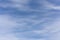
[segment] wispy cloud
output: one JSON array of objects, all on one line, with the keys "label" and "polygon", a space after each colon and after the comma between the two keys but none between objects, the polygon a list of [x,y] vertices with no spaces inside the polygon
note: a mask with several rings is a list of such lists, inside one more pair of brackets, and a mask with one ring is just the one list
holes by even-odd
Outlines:
[{"label": "wispy cloud", "polygon": [[[3,3],[3,0],[0,4],[0,7],[6,8],[11,7],[9,8],[13,8],[22,9],[20,10],[28,9],[27,4],[29,0],[9,0],[5,1]],[[8,4],[8,2],[9,2],[9,3]]]},{"label": "wispy cloud", "polygon": [[[32,28],[32,26],[36,25],[36,24],[40,23],[37,20],[34,20],[33,18],[37,18],[34,16],[33,17],[28,17],[28,18],[18,18],[16,21],[14,18],[11,16],[10,15],[0,15],[0,29],[1,31],[0,31],[0,35],[1,35],[0,40],[5,40],[6,39],[6,40],[19,40],[20,38],[21,40],[28,40],[29,39],[29,40],[39,40],[40,39],[41,40],[40,38],[39,39],[34,39],[36,36],[39,37],[37,36],[38,34],[35,35],[35,34],[33,35],[34,32],[31,31],[34,30],[34,27]],[[27,35],[29,33],[30,35]],[[31,38],[33,36],[33,38]],[[18,19],[20,19],[18,20]],[[42,22],[40,21],[40,22]],[[19,28],[17,29],[17,28]],[[24,32],[26,32],[24,33]],[[32,33],[30,34],[30,33]],[[26,35],[24,36],[24,35]],[[15,29],[16,29],[16,30]],[[17,34],[16,34],[17,33]],[[32,34],[32,35],[31,34]],[[31,35],[31,36],[30,35]],[[34,37],[35,36],[35,37]]]},{"label": "wispy cloud", "polygon": [[[47,0],[45,0],[45,2],[44,0],[42,4],[48,9],[60,10],[60,6],[59,5],[57,6],[56,4],[52,3]],[[57,0],[55,0],[55,1],[56,1]]]},{"label": "wispy cloud", "polygon": [[[54,13],[53,14],[48,14],[46,13],[46,14],[38,14],[42,16],[38,16],[38,15],[30,15],[30,16],[26,16],[26,17],[25,16],[24,17],[23,16],[20,16],[18,18],[16,18],[18,16],[16,15],[16,17],[10,16],[10,15],[0,15],[0,27],[1,29],[0,29],[1,30],[0,33],[2,37],[0,38],[2,40],[6,39],[6,40],[48,40],[49,39],[49,40],[54,40],[54,38],[56,38],[55,40],[57,39],[56,36],[59,38],[59,36],[57,36],[57,35],[59,35],[59,30],[60,30],[60,27],[59,27],[60,25],[59,25],[60,23],[59,22],[60,21],[59,17],[58,18],[53,18],[50,16],[55,15]],[[43,17],[43,18],[40,18],[40,17]],[[3,39],[3,38],[5,38]],[[44,17],[43,16],[44,16]],[[54,35],[53,35],[54,34]],[[55,36],[56,35],[56,36]],[[16,39],[15,39],[16,38]]]},{"label": "wispy cloud", "polygon": [[[59,16],[60,14],[57,13],[57,12],[51,12],[51,11],[47,11],[52,9],[55,9],[55,10],[60,8],[59,6],[56,6],[55,5],[48,2],[46,0],[45,1],[43,0],[42,1],[39,1],[40,3],[38,3],[42,5],[41,8],[37,9],[37,10],[34,10],[34,9],[29,8],[28,4],[30,0],[8,0],[10,3],[8,3],[8,4],[5,2],[5,3],[0,3],[0,7],[4,7],[4,8],[7,8],[8,7],[8,8],[11,7],[11,8],[16,8],[19,9],[20,12],[22,10],[25,13],[19,12],[19,13],[17,13],[17,15],[13,12],[13,15],[12,14],[10,15],[10,12],[3,15],[0,14],[0,40],[59,40],[60,39],[59,37],[60,37],[60,27],[59,27],[60,25],[59,24],[60,24],[60,18],[59,18],[60,16]],[[30,10],[31,13],[28,12],[28,11],[26,11],[26,14],[24,10]],[[43,11],[41,12],[41,10]],[[18,10],[17,10],[18,11]],[[56,13],[57,13],[57,14]],[[8,14],[8,15],[7,15]],[[27,15],[28,14],[28,15]]]},{"label": "wispy cloud", "polygon": [[16,26],[16,22],[12,20],[11,16],[7,15],[0,15],[0,40],[18,40],[18,38],[17,38],[12,34],[11,33],[11,28],[15,27]]}]

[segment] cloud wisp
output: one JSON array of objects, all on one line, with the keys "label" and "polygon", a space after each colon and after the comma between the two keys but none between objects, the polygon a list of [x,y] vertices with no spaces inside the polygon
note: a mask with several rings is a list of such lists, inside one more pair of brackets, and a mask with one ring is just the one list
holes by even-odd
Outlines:
[{"label": "cloud wisp", "polygon": [[[60,17],[59,19],[60,15],[60,13],[59,15],[60,11],[58,14],[58,12],[48,11],[53,9],[56,10],[60,10],[60,6],[55,6],[57,5],[52,4],[45,0],[46,1],[42,0],[43,1],[39,0],[41,1],[37,0],[41,3],[38,3],[39,5],[39,7],[34,10],[34,8],[32,8],[33,6],[32,7],[28,5],[30,1],[31,0],[8,0],[8,3],[7,1],[2,3],[1,1],[0,6],[1,7],[5,8],[9,8],[12,7],[10,8],[20,9],[16,11],[20,11],[16,13],[13,12],[13,16],[12,13],[10,16],[10,12],[5,15],[6,14],[1,15],[0,13],[0,40],[59,40],[60,38],[59,39],[60,35],[60,26],[59,28],[60,24]],[[37,5],[37,3],[35,0],[34,3],[36,3]],[[21,11],[22,9],[23,13]],[[28,11],[29,11],[31,12],[29,13]],[[32,0],[31,1],[33,4]],[[27,10],[28,10],[27,12],[26,10]],[[41,11],[42,9],[42,13]],[[26,11],[26,13],[24,12]]]}]

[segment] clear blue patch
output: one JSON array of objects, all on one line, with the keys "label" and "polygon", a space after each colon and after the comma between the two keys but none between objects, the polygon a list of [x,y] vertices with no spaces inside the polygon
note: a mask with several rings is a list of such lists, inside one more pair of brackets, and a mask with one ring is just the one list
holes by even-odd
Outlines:
[{"label": "clear blue patch", "polygon": [[37,0],[31,0],[29,3],[29,7],[32,9],[39,9],[41,7],[39,6],[43,6],[37,2],[39,1]]}]

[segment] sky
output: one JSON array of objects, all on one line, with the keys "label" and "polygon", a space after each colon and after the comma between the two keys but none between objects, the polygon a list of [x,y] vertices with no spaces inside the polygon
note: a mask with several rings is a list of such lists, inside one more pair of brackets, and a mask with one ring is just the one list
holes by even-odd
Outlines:
[{"label": "sky", "polygon": [[0,0],[0,40],[60,40],[60,0]]}]

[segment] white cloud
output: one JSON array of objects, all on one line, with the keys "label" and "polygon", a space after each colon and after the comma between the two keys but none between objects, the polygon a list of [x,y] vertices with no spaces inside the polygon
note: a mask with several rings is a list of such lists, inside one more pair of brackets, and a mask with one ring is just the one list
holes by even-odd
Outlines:
[{"label": "white cloud", "polygon": [[[48,34],[46,36],[49,36],[46,38],[46,40],[60,40],[60,18],[57,18],[52,22],[53,23],[45,26],[45,28],[43,30],[37,31],[37,32],[35,31],[36,33],[42,33],[44,35],[44,34]],[[39,32],[42,31],[42,32]],[[43,31],[44,30],[44,31]]]},{"label": "white cloud", "polygon": [[[38,39],[38,40],[47,40],[48,39],[48,40],[60,40],[60,18],[58,18],[53,21],[52,24],[48,24],[49,23],[45,24],[43,26],[45,26],[45,28],[41,30],[34,30],[32,32],[35,32],[36,33],[39,34],[39,33],[46,36],[47,34],[48,38],[45,39],[43,38],[43,39]],[[30,18],[28,17],[28,18],[20,18],[18,20],[15,20],[19,22],[18,25],[23,28],[22,30],[25,28],[29,27],[29,28],[32,27],[32,25],[29,26],[27,26],[28,22],[31,22],[34,25],[41,23],[41,22],[44,22],[46,20],[46,18],[41,20],[33,20],[33,17],[30,17]],[[47,3],[45,4],[46,7],[50,9],[57,9],[57,10],[60,10],[60,7],[59,6],[57,6]],[[4,23],[6,25],[8,24],[8,25],[12,25],[12,22],[10,24],[5,22],[5,23],[3,22],[4,18],[2,20],[1,22]],[[20,38],[21,40],[29,40],[29,39],[26,38]],[[35,40],[35,39],[30,39],[30,40]],[[47,18],[48,19],[50,20],[49,18]],[[15,23],[13,23],[14,25]],[[35,18],[37,18],[35,17]],[[12,39],[10,38],[10,39]],[[32,19],[31,18],[32,18]],[[8,20],[7,20],[8,21]],[[9,21],[10,22],[10,21]],[[7,37],[6,37],[7,38]],[[37,39],[36,40],[37,40]]]},{"label": "white cloud", "polygon": [[15,27],[17,25],[16,22],[17,21],[14,21],[12,17],[8,15],[0,15],[0,40],[18,40],[18,39],[15,35],[11,33],[12,29],[11,28]]},{"label": "white cloud", "polygon": [[60,38],[60,19],[58,17],[51,26],[48,26],[52,28],[49,29],[51,34],[50,35],[50,40],[60,40],[59,36]]},{"label": "white cloud", "polygon": [[41,4],[43,8],[49,10],[49,9],[60,10],[60,6],[54,5],[56,4],[50,3],[50,2],[46,0],[41,0],[43,1],[40,0],[39,3],[40,4]]},{"label": "white cloud", "polygon": [[[38,16],[33,16],[25,18],[20,17],[22,18],[18,18],[15,20],[12,16],[8,15],[0,15],[0,40],[44,40],[42,39],[32,39],[21,37],[20,38],[15,36],[17,35],[14,33],[13,32],[14,28],[12,31],[12,28],[19,27],[20,27],[20,29],[24,30],[25,28],[29,28],[31,31],[31,28],[32,26],[44,21],[43,19],[43,21],[41,20],[42,21],[39,20],[32,19],[37,17]],[[28,24],[31,23],[33,24],[29,26]],[[24,35],[19,34],[22,36]],[[12,33],[11,34],[11,32],[12,32]]]},{"label": "white cloud", "polygon": [[49,2],[46,0],[44,1],[43,1],[42,5],[46,7],[46,9],[51,9],[60,10],[60,6],[58,6]]},{"label": "white cloud", "polygon": [[0,40],[18,40],[18,38],[11,34],[3,34],[1,35],[0,33]]},{"label": "white cloud", "polygon": [[[58,39],[59,40],[60,38],[59,37],[60,37],[60,27],[59,26],[60,26],[60,19],[59,18],[58,19],[56,19],[52,22],[52,24],[49,23],[47,22],[47,23],[43,24],[44,28],[42,30],[35,30],[33,29],[33,30],[31,29],[34,26],[38,24],[40,24],[39,26],[40,27],[41,24],[40,23],[44,23],[46,20],[52,20],[49,17],[46,17],[49,16],[50,14],[48,14],[47,13],[42,16],[45,16],[44,18],[40,19],[37,16],[23,17],[20,18],[20,17],[15,19],[12,17],[8,15],[0,15],[0,40],[46,40],[49,39],[49,40],[57,40]],[[10,34],[11,31],[14,31],[14,29],[13,30],[11,28],[16,27],[16,28],[20,28],[20,31],[23,30],[26,28],[26,30],[28,29],[28,30],[32,30],[28,32],[33,32],[37,34],[39,34],[43,36],[48,36],[48,38],[45,39],[45,38],[40,38],[40,39],[29,39],[29,38],[24,38],[25,37],[21,38],[21,36],[24,36],[20,34],[20,32],[19,33],[20,34],[20,38],[18,39],[15,34],[13,33]],[[39,12],[40,10],[33,10],[28,8],[29,8],[27,4],[29,0],[9,0],[12,1],[12,4],[10,4],[9,3],[5,5],[5,4],[2,3],[2,4],[0,4],[0,6],[8,8],[7,7],[13,7],[14,8],[14,7],[19,9],[22,9],[22,10],[27,9],[32,11],[36,11]],[[42,2],[45,7],[49,9],[59,9],[60,7],[52,5],[51,3],[48,2],[45,2],[45,1]],[[29,23],[31,23],[31,25],[28,25]],[[51,13],[51,15],[55,13]],[[35,19],[35,18],[38,18],[38,19]],[[26,4],[26,6],[24,6]],[[49,13],[49,12],[48,12]],[[40,16],[39,16],[40,17]]]},{"label": "white cloud", "polygon": [[[8,0],[9,2],[10,3],[6,2],[2,2],[0,3],[0,7],[5,8],[14,8],[20,11],[24,11],[31,12],[29,11],[41,12],[40,8],[36,10],[31,8],[30,9],[29,3],[32,3],[30,1],[32,0]],[[45,9],[45,11],[46,11],[46,10]]]},{"label": "white cloud", "polygon": [[10,1],[9,3],[5,2],[0,3],[0,7],[5,8],[10,8],[8,7],[12,8],[15,8],[19,10],[29,10],[28,4],[29,0],[7,0]]},{"label": "white cloud", "polygon": [[[38,19],[37,20],[33,18],[37,18],[37,16],[31,16],[31,17],[23,18],[21,17],[21,18],[18,18],[15,20],[13,19],[14,18],[8,15],[0,15],[0,34],[1,36],[0,36],[0,40],[5,40],[6,39],[6,40],[18,40],[21,39],[21,40],[47,40],[47,38],[45,39],[45,38],[43,38],[42,39],[40,38],[40,39],[29,39],[29,38],[24,38],[24,37],[21,37],[21,36],[24,36],[20,34],[17,34],[20,35],[20,38],[18,39],[16,36],[16,34],[13,33],[13,34],[11,34],[9,32],[13,31],[12,29],[9,29],[17,26],[19,26],[20,28],[21,29],[24,30],[25,28],[28,29],[32,31],[29,31],[29,32],[33,32],[37,34],[43,35],[42,36],[48,36],[48,38],[49,40],[57,40],[57,39],[60,39],[59,37],[60,37],[60,34],[59,33],[60,33],[60,27],[59,26],[60,26],[60,19],[59,18],[57,18],[52,22],[52,24],[47,23],[47,24],[43,24],[44,27],[42,30],[31,30],[32,27],[33,27],[33,25],[41,24],[40,23],[45,22],[45,20],[51,20],[47,17],[48,18]],[[32,25],[28,25],[30,22]],[[39,25],[40,26],[40,25]],[[10,30],[11,30],[11,31]],[[28,32],[28,31],[27,31]],[[20,33],[20,32],[19,33]],[[15,38],[16,38],[16,39]]]},{"label": "white cloud", "polygon": [[[45,28],[41,30],[33,30],[32,32],[39,34],[43,36],[47,36],[45,40],[60,40],[60,18],[58,17],[51,23],[53,24],[49,24],[48,26],[48,24],[44,26]],[[43,39],[44,39],[44,38],[43,37]]]},{"label": "white cloud", "polygon": [[[45,20],[50,20],[50,18],[49,17],[45,17],[45,18],[39,19],[37,16],[34,15],[34,16],[29,16],[29,17],[19,17],[15,19],[12,16],[9,16],[9,15],[0,15],[0,27],[1,29],[0,29],[0,34],[2,35],[0,36],[0,40],[3,40],[6,39],[6,40],[19,40],[20,39],[20,40],[46,40],[49,39],[49,40],[57,40],[58,39],[59,40],[60,38],[59,37],[60,37],[60,27],[59,26],[60,26],[60,18],[57,18],[50,25],[47,21],[47,24],[46,23],[45,24],[43,24],[44,28],[42,30],[34,30],[35,29],[31,30],[32,27],[36,25],[46,21]],[[48,36],[48,38],[45,39],[45,38],[40,38],[40,39],[32,39],[33,38],[29,39],[29,38],[24,38],[24,37],[21,37],[21,36],[23,36],[23,35],[19,34],[20,35],[20,38],[19,37],[17,38],[16,35],[13,33],[13,34],[10,34],[9,32],[14,31],[11,29],[9,29],[14,27],[19,26],[20,29],[24,30],[25,28],[28,29],[32,31],[29,31],[29,32],[33,32],[37,34],[43,35],[42,36]],[[28,25],[30,22],[32,25]],[[35,18],[38,18],[38,19],[35,19]],[[48,16],[49,16],[49,13]],[[40,25],[39,26],[40,27]],[[51,15],[52,15],[52,14]],[[46,15],[47,16],[47,15]],[[49,21],[50,22],[50,21]],[[11,31],[10,30],[11,30]],[[28,32],[28,31],[27,31]],[[19,33],[20,33],[20,32]],[[16,39],[15,39],[16,38]]]},{"label": "white cloud", "polygon": [[11,16],[7,15],[0,15],[0,27],[4,28],[2,27],[7,28],[11,27],[16,26],[16,21],[13,21],[13,18]]}]

